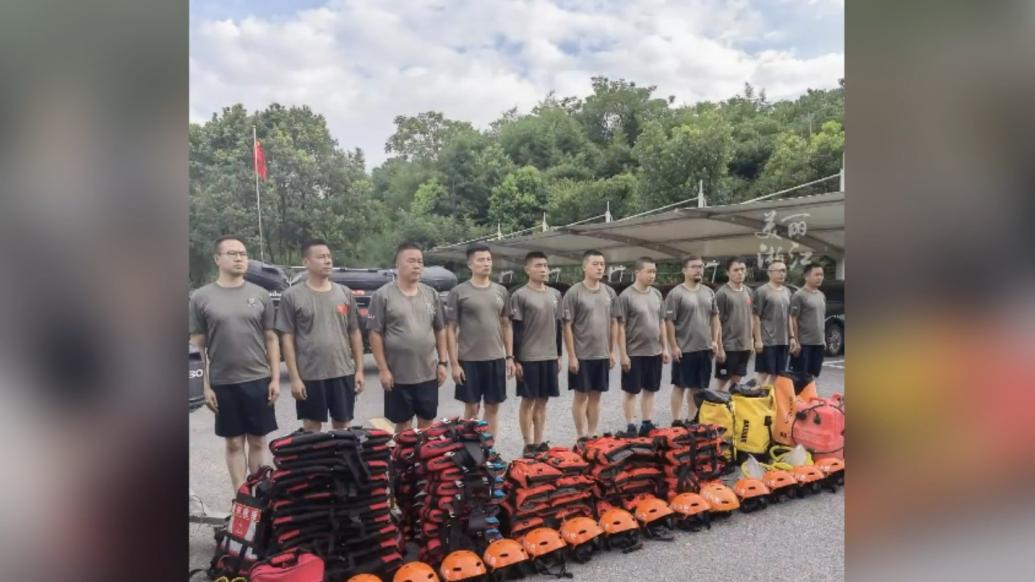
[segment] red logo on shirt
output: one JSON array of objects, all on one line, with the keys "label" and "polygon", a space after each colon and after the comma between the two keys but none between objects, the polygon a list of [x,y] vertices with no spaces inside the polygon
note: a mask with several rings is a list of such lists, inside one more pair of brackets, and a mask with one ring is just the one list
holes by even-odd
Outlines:
[{"label": "red logo on shirt", "polygon": [[347,304],[339,304],[337,307],[337,312],[343,316],[347,316],[349,311],[349,305]]}]

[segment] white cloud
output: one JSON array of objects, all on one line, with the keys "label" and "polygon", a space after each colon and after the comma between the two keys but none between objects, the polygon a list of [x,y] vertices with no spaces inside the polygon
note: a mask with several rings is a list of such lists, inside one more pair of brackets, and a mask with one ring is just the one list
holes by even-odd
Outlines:
[{"label": "white cloud", "polygon": [[512,106],[526,112],[552,90],[560,96],[587,96],[592,75],[604,75],[658,86],[657,96],[675,95],[679,103],[726,98],[740,92],[745,81],[766,89],[771,98],[792,97],[809,88],[832,87],[843,74],[843,51],[804,59],[787,50],[748,51],[743,45],[774,39],[762,13],[745,0],[642,0],[619,3],[602,3],[589,0],[459,0],[455,2],[391,0],[372,2],[342,0],[286,18],[247,17],[241,20],[195,21],[191,31],[190,77],[190,117],[201,122],[223,107],[240,101],[252,111],[276,102],[288,105],[307,105],[326,116],[331,132],[344,148],[362,147],[373,166],[384,160],[383,144],[393,130],[392,118],[434,109],[483,127]]}]

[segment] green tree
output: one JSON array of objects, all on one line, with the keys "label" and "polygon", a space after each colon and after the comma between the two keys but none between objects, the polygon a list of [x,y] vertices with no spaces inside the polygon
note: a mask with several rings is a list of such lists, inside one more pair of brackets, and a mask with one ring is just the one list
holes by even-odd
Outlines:
[{"label": "green tree", "polygon": [[531,166],[525,166],[509,174],[490,196],[489,215],[491,223],[499,223],[505,233],[530,227],[540,222],[542,212],[546,205],[547,197],[545,182],[539,170]]}]

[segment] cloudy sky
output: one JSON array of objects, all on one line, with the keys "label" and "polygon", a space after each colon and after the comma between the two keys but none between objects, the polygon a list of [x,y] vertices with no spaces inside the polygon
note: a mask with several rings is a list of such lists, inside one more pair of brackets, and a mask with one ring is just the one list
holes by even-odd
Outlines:
[{"label": "cloudy sky", "polygon": [[396,115],[435,110],[482,127],[513,106],[525,113],[552,90],[559,96],[584,96],[590,93],[590,77],[600,75],[657,86],[656,96],[675,96],[677,103],[724,99],[740,92],[745,82],[766,90],[771,99],[794,97],[809,88],[830,88],[844,75],[843,0],[627,0],[621,1],[559,0],[190,0],[190,121],[200,122],[237,101],[254,111],[272,104],[307,105],[326,117],[332,134],[344,148],[362,147],[371,167],[385,160],[384,146]]}]

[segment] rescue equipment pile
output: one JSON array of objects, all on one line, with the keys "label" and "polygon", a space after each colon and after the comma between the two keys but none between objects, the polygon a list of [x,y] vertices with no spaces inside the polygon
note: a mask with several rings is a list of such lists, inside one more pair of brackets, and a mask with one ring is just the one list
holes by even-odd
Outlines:
[{"label": "rescue equipment pile", "polygon": [[692,424],[667,428],[656,428],[650,432],[649,437],[654,440],[657,450],[658,460],[664,474],[664,492],[659,497],[670,500],[678,494],[699,491],[701,482],[717,479],[728,472],[731,446],[723,437],[724,428],[716,425]]},{"label": "rescue equipment pile", "polygon": [[482,553],[490,543],[500,538],[498,511],[503,498],[502,482],[507,466],[493,449],[494,441],[484,421],[453,418],[436,422],[426,429],[405,431],[396,436],[396,449],[392,452],[393,466],[393,489],[402,514],[402,529],[407,539],[418,544],[420,560],[433,564],[439,563],[452,551],[464,549]]},{"label": "rescue equipment pile", "polygon": [[530,531],[540,527],[558,528],[563,520],[578,516],[593,517],[594,480],[586,474],[589,465],[580,454],[569,449],[555,447],[529,458],[516,459],[510,463],[504,488],[506,499],[503,504],[505,530],[512,538],[518,538]]},{"label": "rescue equipment pile", "polygon": [[269,445],[277,468],[270,476],[271,548],[278,552],[306,550],[322,558],[327,572],[345,577],[364,572],[388,573],[402,566],[401,537],[390,513],[389,488],[389,433],[380,430],[353,428],[319,433],[298,432],[272,441]]}]

